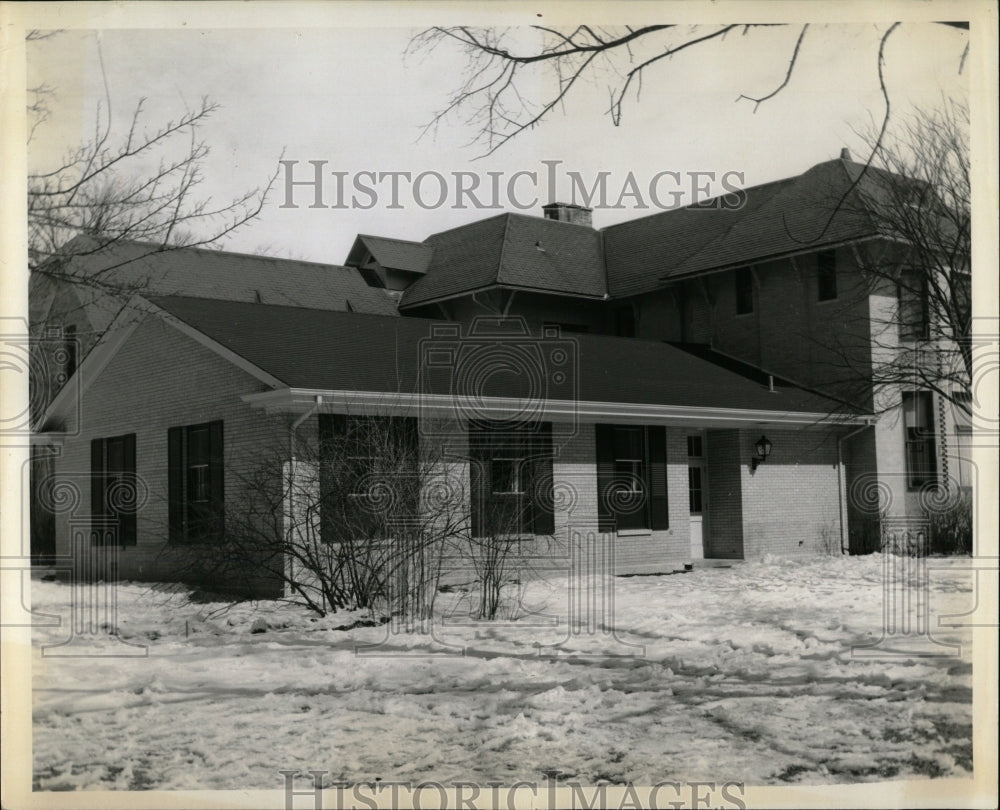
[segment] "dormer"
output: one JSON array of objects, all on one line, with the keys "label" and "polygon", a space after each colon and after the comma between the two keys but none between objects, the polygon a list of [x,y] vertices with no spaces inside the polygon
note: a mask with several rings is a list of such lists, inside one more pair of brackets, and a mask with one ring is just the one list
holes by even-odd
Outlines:
[{"label": "dormer", "polygon": [[362,234],[358,235],[345,262],[346,266],[356,268],[369,286],[384,289],[397,300],[404,290],[426,274],[434,250],[428,245],[417,242]]}]

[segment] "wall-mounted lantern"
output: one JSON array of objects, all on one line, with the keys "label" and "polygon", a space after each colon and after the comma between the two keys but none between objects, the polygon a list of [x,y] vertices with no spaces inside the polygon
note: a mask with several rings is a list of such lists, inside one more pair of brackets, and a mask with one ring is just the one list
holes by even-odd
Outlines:
[{"label": "wall-mounted lantern", "polygon": [[766,438],[763,434],[754,445],[756,455],[751,461],[751,472],[755,472],[760,464],[764,463],[770,454],[772,449],[772,442]]}]

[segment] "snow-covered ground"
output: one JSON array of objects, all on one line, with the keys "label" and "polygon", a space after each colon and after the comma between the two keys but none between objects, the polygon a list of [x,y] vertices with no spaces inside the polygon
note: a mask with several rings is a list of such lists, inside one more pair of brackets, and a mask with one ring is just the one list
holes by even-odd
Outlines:
[{"label": "snow-covered ground", "polygon": [[[320,619],[297,607],[265,602],[225,605],[193,601],[183,588],[124,583],[116,586],[117,612],[101,609],[106,625],[74,636],[72,645],[46,648],[69,638],[70,587],[54,582],[32,582],[34,610],[63,616],[62,628],[36,628],[33,689],[35,789],[282,788],[281,769],[325,770],[329,781],[460,781],[570,780],[584,784],[698,779],[766,784],[851,782],[918,776],[967,776],[971,770],[971,640],[966,630],[937,630],[937,617],[971,609],[971,581],[962,560],[931,560],[929,596],[934,641],[914,631],[864,657],[857,648],[883,638],[884,562],[893,558],[865,558],[769,559],[678,575],[614,578],[613,634],[584,632],[566,637],[566,576],[531,583],[524,598],[549,614],[496,623],[460,622],[462,592],[442,593],[434,634],[398,631],[388,626],[353,626],[361,615],[339,613]],[[83,588],[85,598],[107,596],[105,585]],[[891,646],[939,656],[890,655]],[[99,655],[67,657],[56,654],[75,651]]]}]

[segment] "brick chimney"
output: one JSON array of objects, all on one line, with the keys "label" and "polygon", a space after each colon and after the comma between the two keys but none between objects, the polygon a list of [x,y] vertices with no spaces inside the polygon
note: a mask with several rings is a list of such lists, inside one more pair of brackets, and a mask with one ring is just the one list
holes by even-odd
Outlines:
[{"label": "brick chimney", "polygon": [[843,147],[840,154],[840,159],[846,161],[852,161],[852,156],[850,151],[847,147]]},{"label": "brick chimney", "polygon": [[592,227],[592,209],[574,204],[554,202],[542,206],[545,218],[581,225]]}]

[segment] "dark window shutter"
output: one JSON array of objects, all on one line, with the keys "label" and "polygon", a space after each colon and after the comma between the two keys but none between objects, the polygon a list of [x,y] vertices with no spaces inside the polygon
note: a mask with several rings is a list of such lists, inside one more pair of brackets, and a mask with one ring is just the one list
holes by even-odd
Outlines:
[{"label": "dark window shutter", "polygon": [[468,433],[469,443],[470,503],[470,520],[472,537],[481,537],[485,528],[483,519],[487,500],[486,488],[489,476],[487,471],[488,457],[485,431],[470,424]]},{"label": "dark window shutter", "polygon": [[321,449],[330,443],[337,437],[342,437],[346,435],[347,429],[346,415],[342,414],[319,414],[318,419],[318,434],[321,445]]},{"label": "dark window shutter", "polygon": [[395,417],[392,419],[393,443],[398,450],[397,455],[401,464],[397,472],[399,493],[401,500],[401,516],[410,519],[415,518],[419,511],[420,484],[416,479],[420,469],[419,462],[419,437],[416,417]]},{"label": "dark window shutter", "polygon": [[536,535],[554,535],[553,470],[552,427],[551,422],[541,422],[534,440],[532,466],[530,482],[532,533]]},{"label": "dark window shutter", "polygon": [[614,477],[614,425],[598,424],[595,426],[596,444],[598,517],[598,531],[603,532],[610,532],[615,530],[615,519],[611,507],[609,493]]},{"label": "dark window shutter", "polygon": [[135,545],[137,541],[137,520],[136,505],[137,489],[136,466],[136,434],[129,434],[123,437],[124,476],[128,489],[128,501],[124,509],[118,512],[119,520],[119,542],[123,545]]},{"label": "dark window shutter", "polygon": [[184,488],[184,428],[180,427],[168,428],[168,513],[169,537],[171,542],[180,543],[185,541]]},{"label": "dark window shutter", "polygon": [[337,451],[335,440],[337,433],[335,419],[336,415],[328,414],[319,414],[318,419],[319,455],[320,519],[320,535],[323,542],[332,543],[337,535],[338,526],[335,517],[334,497],[336,477],[333,469]]},{"label": "dark window shutter", "polygon": [[211,505],[214,520],[213,533],[215,540],[221,540],[224,532],[224,472],[223,421],[214,421],[209,424],[209,480]]},{"label": "dark window shutter", "polygon": [[320,456],[324,455],[327,450],[328,445],[331,441],[333,437],[333,426],[331,414],[318,414],[318,435],[320,446]]},{"label": "dark window shutter", "polygon": [[649,426],[647,430],[649,449],[649,468],[647,488],[650,493],[650,506],[651,530],[661,530],[669,528],[667,486],[666,429],[662,426]]},{"label": "dark window shutter", "polygon": [[106,482],[104,464],[104,439],[92,439],[91,444],[91,516],[93,521],[91,543],[102,543],[103,535],[103,529],[100,525],[105,515],[105,486]]}]

